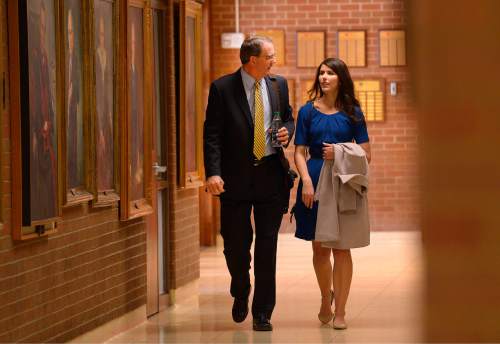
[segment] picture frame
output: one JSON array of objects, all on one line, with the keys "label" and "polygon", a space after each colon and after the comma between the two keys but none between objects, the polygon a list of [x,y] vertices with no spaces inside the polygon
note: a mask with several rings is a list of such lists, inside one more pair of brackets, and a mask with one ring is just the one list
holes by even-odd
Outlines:
[{"label": "picture frame", "polygon": [[57,43],[61,38],[60,29],[59,0],[13,0],[8,2],[9,52],[10,56],[9,63],[12,113],[19,113],[21,116],[11,116],[12,178],[12,188],[20,191],[12,194],[12,236],[14,240],[25,240],[47,235],[56,231],[61,217],[59,190],[60,162],[60,130],[61,97],[57,97],[62,80],[60,71],[61,53]]},{"label": "picture frame", "polygon": [[89,67],[88,30],[86,13],[88,13],[88,1],[66,0],[60,2],[62,17],[62,39],[59,43],[63,62],[60,69],[62,83],[60,92],[62,105],[61,118],[61,177],[59,183],[62,190],[61,197],[63,206],[71,206],[93,200],[93,195],[90,191],[89,160],[89,150],[91,149],[89,137],[90,132],[89,99],[90,82],[88,73]]},{"label": "picture frame", "polygon": [[152,175],[151,131],[152,97],[152,73],[151,68],[152,64],[151,43],[152,36],[151,29],[151,9],[147,1],[136,1],[128,0],[126,11],[126,48],[122,52],[126,57],[126,92],[122,95],[126,101],[126,116],[121,125],[121,145],[122,149],[120,163],[121,176],[120,197],[120,220],[127,220],[147,215],[153,212],[150,186]]},{"label": "picture frame", "polygon": [[203,158],[203,146],[202,137],[204,116],[202,106],[202,45],[202,5],[192,0],[181,0],[180,5],[180,74],[180,111],[178,115],[178,145],[177,149],[178,163],[178,186],[183,187],[201,187],[204,173]]},{"label": "picture frame", "polygon": [[120,134],[118,122],[119,106],[118,100],[119,90],[119,80],[123,79],[123,72],[118,66],[119,36],[118,24],[120,19],[119,12],[121,0],[92,0],[89,8],[91,33],[89,34],[91,50],[91,72],[94,88],[92,88],[90,97],[92,125],[91,134],[94,150],[91,151],[92,170],[91,187],[94,196],[93,207],[99,207],[112,206],[120,200],[120,168],[119,164],[120,158],[119,140]]}]

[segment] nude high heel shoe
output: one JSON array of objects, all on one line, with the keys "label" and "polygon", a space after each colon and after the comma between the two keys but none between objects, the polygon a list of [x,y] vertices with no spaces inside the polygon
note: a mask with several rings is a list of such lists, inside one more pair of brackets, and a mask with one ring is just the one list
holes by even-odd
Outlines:
[{"label": "nude high heel shoe", "polygon": [[[330,322],[334,317],[333,311],[332,313],[330,309],[330,313],[328,314],[324,314],[318,313],[318,319],[324,324],[326,324]],[[334,293],[331,289],[330,294],[330,305],[334,304],[333,303],[334,297]]]},{"label": "nude high heel shoe", "polygon": [[333,328],[337,330],[343,330],[347,329],[347,325],[345,321],[338,321],[334,313],[333,318]]}]

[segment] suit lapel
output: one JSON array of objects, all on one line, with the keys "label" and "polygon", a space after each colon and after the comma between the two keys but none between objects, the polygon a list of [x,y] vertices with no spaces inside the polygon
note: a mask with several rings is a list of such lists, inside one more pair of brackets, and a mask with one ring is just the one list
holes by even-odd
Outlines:
[{"label": "suit lapel", "polygon": [[279,111],[278,103],[279,101],[278,97],[272,84],[274,78],[267,76],[266,75],[265,79],[268,91],[271,107],[272,111],[272,115],[275,112]]},{"label": "suit lapel", "polygon": [[[282,119],[283,113],[281,113],[279,104],[280,100],[278,96],[272,83],[277,81],[274,77],[270,76],[266,76],[265,79],[268,90],[269,97],[271,105],[272,114],[271,114],[273,119],[273,117],[275,112],[280,112],[280,116]],[[284,152],[282,147],[278,147],[280,148],[275,148],[281,156],[280,155],[280,160],[282,157]],[[279,85],[276,86],[279,87]]]},{"label": "suit lapel", "polygon": [[253,128],[253,121],[249,106],[244,88],[241,73],[239,69],[235,74],[234,83],[235,83],[234,88],[236,102],[238,103],[244,114],[250,127]]}]

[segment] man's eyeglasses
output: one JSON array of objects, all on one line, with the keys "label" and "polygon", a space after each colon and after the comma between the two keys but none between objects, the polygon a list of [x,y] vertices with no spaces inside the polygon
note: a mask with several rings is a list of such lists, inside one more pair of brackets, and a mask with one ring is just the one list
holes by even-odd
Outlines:
[{"label": "man's eyeglasses", "polygon": [[258,57],[265,57],[266,60],[270,60],[275,59],[276,55],[274,54],[270,55],[260,56],[255,56]]}]

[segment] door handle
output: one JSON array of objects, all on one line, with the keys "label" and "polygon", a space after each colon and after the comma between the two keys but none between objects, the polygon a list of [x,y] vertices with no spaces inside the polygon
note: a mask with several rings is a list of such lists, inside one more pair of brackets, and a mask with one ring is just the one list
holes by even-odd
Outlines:
[{"label": "door handle", "polygon": [[167,168],[166,166],[161,166],[157,163],[159,162],[155,162],[152,167],[153,167],[155,175],[166,172]]}]

